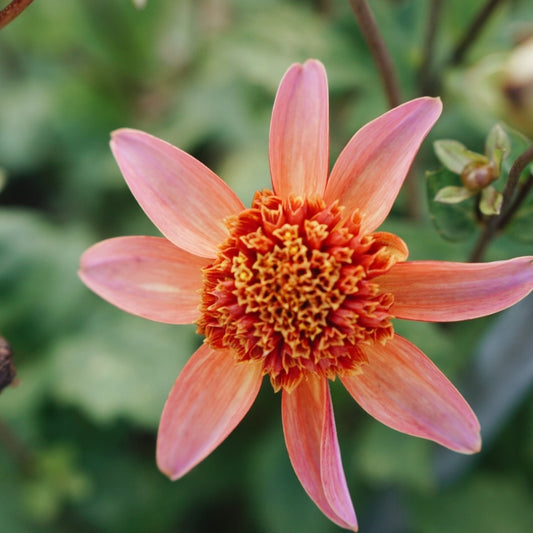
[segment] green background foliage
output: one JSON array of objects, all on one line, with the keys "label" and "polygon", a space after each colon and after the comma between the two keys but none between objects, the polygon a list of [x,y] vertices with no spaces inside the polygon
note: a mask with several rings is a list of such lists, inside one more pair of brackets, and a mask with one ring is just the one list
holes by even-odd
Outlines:
[{"label": "green background foliage", "polygon": [[[280,399],[266,383],[247,418],[216,451],[182,480],[171,483],[155,468],[154,451],[159,414],[176,375],[200,342],[194,329],[153,323],[125,314],[96,297],[80,283],[76,273],[81,253],[95,241],[118,235],[157,234],[128,191],[108,148],[109,131],[122,127],[137,127],[167,140],[197,157],[225,179],[248,205],[254,190],[269,186],[267,146],[270,114],[277,85],[289,64],[315,56],[326,65],[330,86],[332,161],[358,127],[388,109],[376,70],[347,2],[339,0],[148,0],[145,10],[136,10],[130,0],[48,0],[35,2],[0,34],[0,192],[0,333],[11,343],[18,372],[16,383],[0,394],[0,529],[6,533],[196,533],[213,532],[272,533],[337,531],[308,498],[293,474],[284,446],[280,418]],[[533,395],[527,385],[499,418],[487,418],[491,430],[480,455],[462,459],[430,443],[394,432],[367,416],[338,384],[332,384],[338,431],[347,477],[363,533],[391,533],[529,533],[533,519]],[[440,168],[430,143],[439,138],[456,138],[474,151],[483,152],[485,136],[494,122],[512,120],[503,107],[471,106],[477,91],[499,89],[479,75],[475,65],[497,53],[503,62],[524,30],[533,31],[532,9],[527,0],[504,4],[459,68],[441,68],[444,111],[414,165],[423,213],[415,222],[407,216],[409,200],[403,191],[384,229],[397,233],[407,241],[413,259],[466,260],[479,227],[469,218],[465,241],[445,242],[431,224],[424,192],[425,171]],[[499,316],[451,325],[397,323],[396,330],[420,346],[471,400],[476,400],[472,380],[485,338],[499,320]],[[379,0],[371,4],[397,67],[405,100],[419,95],[417,74],[423,54],[424,27],[430,2],[419,0]],[[435,56],[441,64],[482,2],[445,1]],[[490,248],[488,260],[532,254],[531,200],[512,229],[522,242],[502,236]],[[498,388],[501,394],[516,388],[510,380]],[[481,385],[486,394],[495,385],[489,379]],[[506,345],[500,341],[500,354],[505,362]]]}]

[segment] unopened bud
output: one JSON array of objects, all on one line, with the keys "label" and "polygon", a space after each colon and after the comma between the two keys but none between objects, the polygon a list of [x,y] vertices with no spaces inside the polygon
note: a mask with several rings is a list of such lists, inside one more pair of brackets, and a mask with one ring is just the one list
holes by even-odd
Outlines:
[{"label": "unopened bud", "polygon": [[497,179],[499,176],[497,165],[493,162],[483,163],[477,161],[473,161],[465,166],[460,176],[462,182],[465,188],[469,190],[476,191],[483,189]]}]

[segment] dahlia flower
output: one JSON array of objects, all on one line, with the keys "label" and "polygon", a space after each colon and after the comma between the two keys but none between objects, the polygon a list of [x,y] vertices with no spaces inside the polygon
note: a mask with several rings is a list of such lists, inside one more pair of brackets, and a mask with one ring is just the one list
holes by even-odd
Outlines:
[{"label": "dahlia flower", "polygon": [[329,172],[328,83],[322,63],[311,60],[290,67],[280,84],[272,114],[269,149],[272,190],[258,191],[247,209],[227,185],[197,159],[161,140],[137,130],[121,129],[112,134],[111,149],[134,196],[164,237],[134,236],[114,238],[95,244],[82,256],[80,276],[91,290],[123,310],[152,320],[174,324],[195,323],[206,340],[183,368],[171,391],[161,416],[157,444],[158,467],[173,480],[183,476],[217,447],[245,416],[255,399],[266,374],[274,390],[280,391],[283,430],[290,461],[304,489],[324,514],[341,527],[356,531],[357,522],[343,470],[328,383],[338,377],[354,400],[373,417],[398,431],[429,439],[458,452],[472,453],[481,449],[480,428],[473,411],[452,384],[418,348],[394,332],[393,319],[446,322],[474,318],[503,310],[527,295],[533,287],[532,256],[482,264],[469,264],[435,261],[407,261],[408,247],[398,236],[376,230],[387,216],[418,148],[441,112],[441,101],[431,98],[418,98],[389,111],[357,131]]}]

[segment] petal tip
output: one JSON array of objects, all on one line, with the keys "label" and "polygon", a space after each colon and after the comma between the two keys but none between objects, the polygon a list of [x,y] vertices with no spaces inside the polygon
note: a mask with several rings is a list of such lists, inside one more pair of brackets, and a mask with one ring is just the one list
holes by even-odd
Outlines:
[{"label": "petal tip", "polygon": [[133,129],[129,128],[124,128],[119,128],[110,132],[110,142],[112,143],[127,135],[129,135],[137,133],[142,133],[138,130]]},{"label": "petal tip", "polygon": [[423,112],[434,117],[434,122],[439,117],[441,113],[443,108],[443,104],[441,98],[437,96],[438,97],[423,96],[410,101],[403,104],[407,108],[410,104],[418,107],[423,108]]},{"label": "petal tip", "polygon": [[462,447],[457,449],[458,452],[467,455],[472,455],[480,452],[482,447],[482,440],[479,429],[478,427],[476,434],[472,435],[468,442],[466,442]]},{"label": "petal tip", "polygon": [[113,130],[110,135],[110,139],[109,143],[113,154],[117,157],[119,149],[126,147],[128,142],[140,142],[149,143],[151,139],[156,140],[153,136],[143,131],[131,128],[118,128],[120,129]]},{"label": "petal tip", "polygon": [[306,60],[303,64],[303,68],[315,68],[325,73],[325,68],[323,64],[320,60],[312,58]]},{"label": "petal tip", "polygon": [[164,454],[161,452],[158,446],[156,453],[156,462],[157,466],[161,473],[165,475],[171,481],[176,481],[185,475],[189,471],[177,467],[170,464]]}]

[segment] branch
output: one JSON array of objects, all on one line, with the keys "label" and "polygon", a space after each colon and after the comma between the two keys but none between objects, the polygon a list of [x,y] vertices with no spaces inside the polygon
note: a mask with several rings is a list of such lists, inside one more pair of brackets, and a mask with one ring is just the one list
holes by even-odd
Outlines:
[{"label": "branch", "polygon": [[418,81],[421,95],[432,95],[436,93],[436,81],[434,77],[432,62],[434,58],[435,44],[438,27],[438,23],[441,17],[443,2],[442,0],[432,0],[428,16],[426,32],[423,49],[423,57],[418,74]]},{"label": "branch", "polygon": [[486,23],[495,10],[503,0],[488,0],[488,2],[483,6],[466,31],[463,37],[456,47],[451,56],[449,63],[452,65],[459,65],[463,60],[468,50],[478,37]]},{"label": "branch", "polygon": [[1,29],[8,24],[24,11],[34,0],[13,0],[10,4],[0,11],[0,29]]}]

